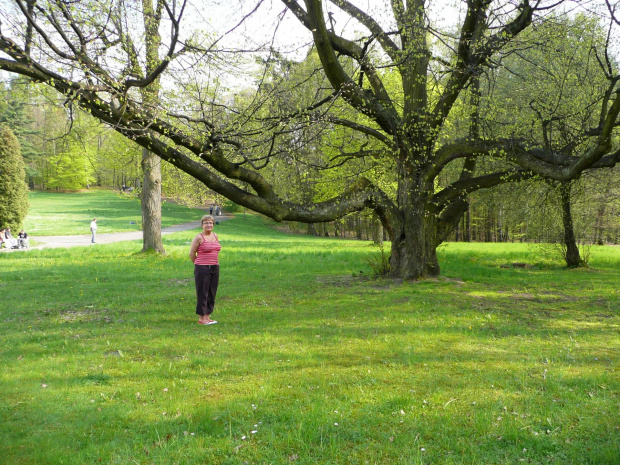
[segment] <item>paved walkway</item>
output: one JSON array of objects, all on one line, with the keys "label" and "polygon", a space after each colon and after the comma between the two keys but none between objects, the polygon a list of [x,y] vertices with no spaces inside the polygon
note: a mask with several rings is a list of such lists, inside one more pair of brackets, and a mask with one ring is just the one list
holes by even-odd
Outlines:
[{"label": "paved walkway", "polygon": [[[130,232],[108,233],[97,234],[96,240],[96,244],[91,244],[91,235],[45,236],[30,236],[30,241],[38,242],[36,246],[31,246],[30,249],[11,249],[1,248],[0,251],[4,252],[25,250],[81,246],[90,246],[100,244],[106,244],[125,241],[138,240],[142,239],[142,231],[132,231]],[[195,229],[200,229],[200,220],[190,222],[162,228],[162,236],[177,232]],[[234,217],[232,216],[222,216],[215,217],[217,222],[225,221]]]}]

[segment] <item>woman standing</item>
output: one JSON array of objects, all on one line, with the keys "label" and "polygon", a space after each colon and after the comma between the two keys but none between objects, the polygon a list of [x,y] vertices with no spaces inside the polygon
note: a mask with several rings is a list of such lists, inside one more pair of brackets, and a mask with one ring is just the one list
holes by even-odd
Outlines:
[{"label": "woman standing", "polygon": [[203,232],[196,235],[191,244],[189,256],[194,265],[194,271],[196,292],[197,298],[196,313],[200,316],[198,324],[209,325],[217,323],[217,321],[211,319],[210,316],[214,309],[215,298],[219,280],[219,262],[218,257],[221,246],[216,235],[213,231],[214,225],[214,218],[210,215],[204,215],[201,221]]}]

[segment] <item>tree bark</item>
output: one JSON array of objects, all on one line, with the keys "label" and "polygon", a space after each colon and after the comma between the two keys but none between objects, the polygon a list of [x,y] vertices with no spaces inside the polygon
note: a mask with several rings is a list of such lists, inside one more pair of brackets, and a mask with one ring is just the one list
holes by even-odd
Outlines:
[{"label": "tree bark", "polygon": [[467,209],[465,213],[465,218],[464,237],[464,241],[467,242],[471,242],[472,238],[471,223],[471,207],[468,202],[468,204]]},{"label": "tree bark", "polygon": [[565,260],[568,267],[571,268],[582,266],[583,264],[576,241],[574,233],[574,229],[572,217],[570,191],[571,193],[571,183],[562,183],[560,189],[563,217],[563,221],[565,253]]},{"label": "tree bark", "polygon": [[371,224],[372,238],[374,244],[379,245],[383,243],[383,233],[381,223],[376,213],[373,213],[371,220]]},{"label": "tree bark", "polygon": [[151,250],[161,254],[166,253],[162,243],[161,230],[161,159],[146,149],[143,149],[141,164],[144,176],[143,181],[143,187],[141,196],[142,216],[143,244],[143,252]]},{"label": "tree bark", "polygon": [[401,235],[392,239],[392,244],[390,262],[390,276],[411,279],[434,277],[440,275],[440,268],[437,258],[436,251],[437,245],[435,240],[437,233],[434,218],[421,215],[408,214]]},{"label": "tree bark", "polygon": [[594,242],[598,245],[604,245],[604,218],[606,206],[605,202],[601,204],[597,210],[597,217],[595,229],[595,238]]},{"label": "tree bark", "polygon": [[[438,276],[441,273],[435,249],[439,246],[437,216],[428,213],[426,200],[423,193],[428,191],[428,186],[424,185],[424,181],[412,179],[410,167],[404,164],[399,167],[400,177],[398,187],[398,199],[401,215],[399,219],[393,219],[390,229],[392,231],[391,240],[390,276],[408,279],[414,279]],[[424,178],[421,175],[418,179]]]},{"label": "tree bark", "polygon": [[[143,241],[143,252],[151,250],[161,254],[165,254],[161,233],[161,188],[162,184],[161,173],[161,159],[156,155],[147,149],[143,147],[141,164],[143,172],[143,185],[141,198]],[[161,44],[161,38],[159,31],[162,4],[160,0],[156,0],[157,7],[153,8],[153,0],[143,0],[143,18],[145,26],[146,40],[146,53],[147,59],[145,72],[147,76],[154,72],[159,63],[159,48]],[[141,89],[143,103],[154,109],[159,102],[159,78],[157,78],[151,86]]]}]

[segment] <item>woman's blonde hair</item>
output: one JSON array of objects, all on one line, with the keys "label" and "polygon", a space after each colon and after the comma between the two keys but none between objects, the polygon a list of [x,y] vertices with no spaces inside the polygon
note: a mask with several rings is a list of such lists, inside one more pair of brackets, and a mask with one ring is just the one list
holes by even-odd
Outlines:
[{"label": "woman's blonde hair", "polygon": [[201,220],[201,225],[204,224],[205,220],[211,220],[215,225],[215,221],[213,216],[211,215],[204,215]]}]

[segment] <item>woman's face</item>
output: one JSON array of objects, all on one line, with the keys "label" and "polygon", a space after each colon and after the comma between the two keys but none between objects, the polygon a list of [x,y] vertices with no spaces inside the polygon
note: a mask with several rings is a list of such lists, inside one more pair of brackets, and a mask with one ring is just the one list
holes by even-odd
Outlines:
[{"label": "woman's face", "polygon": [[210,232],[212,231],[214,226],[214,222],[211,220],[206,220],[202,222],[203,231],[206,232]]}]

